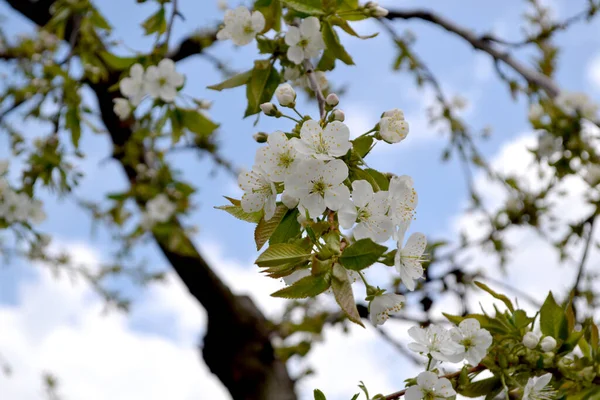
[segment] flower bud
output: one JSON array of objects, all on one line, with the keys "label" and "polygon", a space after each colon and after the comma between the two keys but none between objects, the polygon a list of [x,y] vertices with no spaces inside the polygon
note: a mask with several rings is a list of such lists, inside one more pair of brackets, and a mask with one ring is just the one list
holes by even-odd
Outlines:
[{"label": "flower bud", "polygon": [[540,338],[538,334],[531,332],[527,332],[524,336],[522,342],[524,346],[530,349],[535,349],[537,346],[540,340]]},{"label": "flower bud", "polygon": [[327,97],[326,100],[326,104],[329,106],[334,107],[338,105],[339,104],[339,100],[338,96],[334,93],[330,93]]},{"label": "flower bud", "polygon": [[268,116],[276,116],[280,113],[279,112],[277,108],[274,104],[270,102],[268,102],[261,104],[260,107],[264,114]]},{"label": "flower bud", "polygon": [[258,132],[253,135],[254,140],[258,143],[263,143],[267,142],[268,138],[268,134],[264,132]]},{"label": "flower bud", "polygon": [[388,10],[380,6],[377,6],[372,12],[371,14],[373,17],[380,18],[387,16],[389,12]]},{"label": "flower bud", "polygon": [[295,107],[296,92],[289,83],[284,83],[277,88],[275,92],[276,97],[280,105],[284,107]]},{"label": "flower bud", "polygon": [[553,351],[556,348],[557,344],[556,340],[554,338],[550,336],[545,336],[540,343],[540,348],[541,346],[542,351],[547,352]]},{"label": "flower bud", "polygon": [[334,121],[338,121],[343,122],[345,119],[345,113],[341,110],[340,110],[337,109],[332,112],[332,118]]}]

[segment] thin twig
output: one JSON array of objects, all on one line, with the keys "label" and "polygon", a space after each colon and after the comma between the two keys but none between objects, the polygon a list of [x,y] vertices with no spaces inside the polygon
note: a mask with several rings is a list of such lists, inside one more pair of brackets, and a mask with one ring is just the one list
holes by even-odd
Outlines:
[{"label": "thin twig", "polygon": [[321,120],[324,120],[326,115],[325,106],[325,99],[317,79],[315,75],[314,67],[309,59],[305,59],[303,63],[305,70],[305,72],[308,78],[310,87],[315,94],[318,104],[320,115]]},{"label": "thin twig", "polygon": [[423,364],[422,360],[410,351],[405,348],[402,344],[395,339],[390,336],[382,327],[377,327],[376,324],[372,324],[375,329],[380,336],[400,353],[411,361],[418,366]]},{"label": "thin twig", "polygon": [[[388,400],[394,400],[398,399],[404,395],[407,389],[403,389],[405,390],[398,391],[389,395],[388,395],[383,399]],[[469,369],[468,374],[482,371],[486,369],[486,367],[482,365],[478,365]],[[453,373],[448,374],[443,376],[445,378],[451,379],[457,377],[461,374],[462,370],[460,370]]]},{"label": "thin twig", "polygon": [[584,274],[585,265],[589,252],[590,245],[592,241],[595,221],[596,219],[596,213],[589,220],[589,225],[588,232],[581,259],[579,264],[578,271],[575,281],[572,286],[571,292],[573,297],[577,296],[579,293],[579,285],[582,278]]},{"label": "thin twig", "polygon": [[461,26],[450,20],[433,12],[426,10],[391,10],[386,18],[391,20],[398,19],[419,19],[430,22],[443,28],[449,32],[453,33],[461,37],[471,44],[473,48],[480,50],[492,56],[495,60],[499,60],[509,66],[526,80],[530,85],[539,87],[545,91],[550,98],[556,97],[560,91],[556,83],[548,77],[526,66],[511,56],[508,52],[498,49],[489,39],[476,35],[473,31]]},{"label": "thin twig", "polygon": [[172,0],[172,8],[173,8],[171,17],[168,24],[166,32],[165,44],[168,49],[168,46],[171,36],[174,24],[175,19],[177,16],[181,16],[181,15],[178,9],[178,0]]}]

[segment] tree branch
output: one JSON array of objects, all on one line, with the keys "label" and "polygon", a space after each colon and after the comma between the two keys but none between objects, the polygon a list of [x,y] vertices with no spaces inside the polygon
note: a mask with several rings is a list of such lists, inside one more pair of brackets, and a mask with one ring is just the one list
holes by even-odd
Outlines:
[{"label": "tree branch", "polygon": [[325,99],[315,74],[314,66],[312,64],[310,60],[306,59],[303,62],[305,70],[309,83],[311,89],[315,94],[318,104],[320,115],[321,120],[324,120],[326,115],[325,106]]},{"label": "tree branch", "polygon": [[439,26],[469,42],[474,49],[482,51],[490,55],[496,60],[500,61],[509,66],[520,75],[532,86],[538,87],[545,91],[550,98],[556,97],[560,91],[558,87],[554,81],[548,77],[528,67],[513,57],[507,52],[500,49],[492,42],[484,36],[478,36],[473,31],[461,26],[450,20],[431,11],[430,10],[391,10],[386,18],[391,20],[398,19],[418,19],[432,23]]}]

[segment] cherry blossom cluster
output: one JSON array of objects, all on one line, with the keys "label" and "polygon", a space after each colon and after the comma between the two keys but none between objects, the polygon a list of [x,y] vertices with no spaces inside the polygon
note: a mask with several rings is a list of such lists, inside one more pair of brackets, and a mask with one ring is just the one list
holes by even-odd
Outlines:
[{"label": "cherry blossom cluster", "polygon": [[0,161],[0,219],[9,224],[16,223],[25,223],[38,224],[44,221],[47,215],[43,211],[41,201],[31,198],[28,194],[16,191],[11,187],[5,176],[8,170],[8,161]]},{"label": "cherry blossom cluster", "polygon": [[172,217],[176,210],[176,206],[169,198],[166,194],[162,193],[149,200],[146,204],[145,210],[142,214],[141,219],[141,226],[146,229],[151,229],[155,224],[168,222]]},{"label": "cherry blossom cluster", "polygon": [[145,71],[141,64],[134,64],[130,69],[129,76],[122,79],[119,85],[121,93],[127,98],[118,98],[114,100],[114,110],[121,120],[127,119],[131,113],[132,109],[138,106],[145,97],[148,96],[153,99],[158,99],[170,104],[176,99],[178,90],[184,83],[184,75],[177,72],[175,67],[175,63],[170,59],[163,59],[155,67],[154,65],[147,67]]}]

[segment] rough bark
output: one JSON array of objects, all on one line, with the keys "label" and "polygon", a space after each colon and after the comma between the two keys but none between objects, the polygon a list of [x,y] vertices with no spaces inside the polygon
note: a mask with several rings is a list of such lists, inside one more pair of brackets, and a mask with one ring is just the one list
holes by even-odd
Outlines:
[{"label": "rough bark", "polygon": [[[198,300],[207,311],[208,321],[202,352],[204,360],[209,368],[221,381],[236,400],[295,400],[294,384],[288,373],[285,363],[277,358],[270,340],[272,330],[271,325],[249,297],[234,295],[217,275],[188,238],[184,236],[185,246],[194,250],[184,255],[171,250],[168,245],[157,238],[157,243],[162,252],[193,296]],[[96,95],[103,121],[111,137],[114,147],[113,156],[121,165],[131,183],[135,183],[136,171],[123,160],[122,147],[133,134],[129,123],[120,121],[113,111],[113,100],[118,94],[107,89],[118,81],[118,73],[113,72],[106,81],[93,84],[89,84]],[[41,26],[48,22],[50,15],[49,8],[54,0],[5,0],[9,5],[36,24]],[[179,48],[200,52],[199,48],[190,49],[184,45]],[[181,226],[177,224],[175,228],[181,230]]]}]

